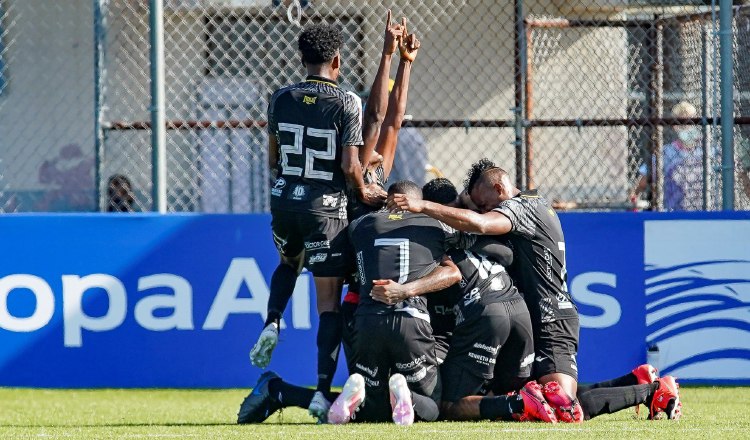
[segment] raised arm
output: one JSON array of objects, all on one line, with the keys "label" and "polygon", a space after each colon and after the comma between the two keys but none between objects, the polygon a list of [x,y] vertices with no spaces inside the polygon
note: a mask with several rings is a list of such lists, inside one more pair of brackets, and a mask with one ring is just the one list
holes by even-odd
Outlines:
[{"label": "raised arm", "polygon": [[401,25],[391,23],[391,9],[387,13],[383,48],[378,69],[364,110],[362,130],[364,145],[359,154],[359,160],[361,164],[367,164],[370,160],[372,153],[375,149],[381,126],[385,117],[388,95],[389,74],[391,67],[392,56],[398,45],[397,39],[402,35]]},{"label": "raised arm", "polygon": [[373,280],[373,287],[371,293],[372,298],[380,302],[391,305],[396,304],[408,298],[434,292],[443,290],[459,282],[462,277],[459,269],[447,256],[431,273],[421,278],[405,284],[400,284],[391,280]]},{"label": "raised arm", "polygon": [[444,223],[460,231],[484,235],[501,235],[512,231],[512,224],[509,218],[503,214],[495,211],[491,211],[481,214],[470,210],[451,207],[423,200],[417,200],[403,194],[395,194],[387,201],[388,207],[391,211],[409,211],[415,213],[423,213]]},{"label": "raised arm", "polygon": [[412,64],[416,57],[421,43],[414,34],[406,36],[405,18],[402,24],[404,31],[404,35],[399,42],[399,47],[401,58],[394,86],[389,98],[388,107],[384,122],[381,128],[375,151],[383,157],[382,164],[386,181],[391,171],[398,140],[398,134],[402,124],[406,109],[411,68]]}]

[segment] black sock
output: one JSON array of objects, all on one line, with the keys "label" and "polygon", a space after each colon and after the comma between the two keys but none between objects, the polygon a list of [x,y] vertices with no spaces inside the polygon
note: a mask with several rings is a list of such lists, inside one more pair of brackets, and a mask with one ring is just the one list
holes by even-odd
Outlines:
[{"label": "black sock", "polygon": [[268,385],[271,396],[280,402],[284,408],[294,406],[307,409],[314,395],[315,390],[301,387],[289,384],[280,379],[271,380]]},{"label": "black sock", "polygon": [[625,375],[611,380],[609,380],[600,382],[590,385],[585,388],[590,389],[603,388],[614,387],[620,387],[636,385],[638,384],[638,380],[634,374],[629,373]]},{"label": "black sock", "polygon": [[647,404],[659,383],[652,384],[636,385],[621,387],[597,388],[580,391],[577,395],[579,402],[583,408],[585,419],[590,419],[602,414],[608,414],[616,412],[629,407],[634,407],[640,404]]},{"label": "black sock", "polygon": [[503,420],[510,421],[515,420],[512,414],[522,414],[524,411],[523,397],[517,394],[509,396],[494,396],[482,398],[480,402],[480,417],[484,420]]},{"label": "black sock", "polygon": [[297,271],[289,265],[280,263],[272,275],[270,286],[270,292],[267,309],[267,318],[264,327],[275,321],[278,326],[282,315],[289,301],[293,294],[297,278]]},{"label": "black sock", "polygon": [[429,422],[436,421],[439,415],[439,409],[437,403],[429,397],[416,393],[412,392],[412,401],[415,413],[415,414],[420,420]]},{"label": "black sock", "polygon": [[342,320],[340,312],[325,312],[320,315],[317,337],[318,359],[318,381],[317,390],[322,392],[329,398],[331,384],[337,365],[342,336]]}]

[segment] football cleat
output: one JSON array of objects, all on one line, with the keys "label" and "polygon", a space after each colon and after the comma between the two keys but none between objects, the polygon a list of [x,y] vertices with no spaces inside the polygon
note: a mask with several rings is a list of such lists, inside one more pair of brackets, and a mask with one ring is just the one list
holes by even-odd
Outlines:
[{"label": "football cleat", "polygon": [[669,419],[679,419],[682,414],[682,407],[679,396],[679,386],[673,376],[666,376],[658,379],[658,387],[651,399],[649,417],[652,420],[660,418],[663,413]]},{"label": "football cleat", "polygon": [[549,405],[554,409],[556,417],[559,422],[572,423],[581,423],[584,419],[583,410],[577,399],[572,399],[565,393],[557,382],[552,381],[545,384],[542,390],[544,396]]},{"label": "football cleat", "polygon": [[269,384],[271,380],[280,379],[278,375],[271,371],[262,373],[251,393],[243,400],[239,410],[237,424],[257,423],[261,423],[277,410],[281,408],[281,403],[269,393]]},{"label": "football cleat", "polygon": [[365,383],[362,375],[355,373],[350,376],[347,380],[340,395],[336,399],[330,407],[327,418],[327,422],[331,424],[343,424],[347,423],[355,417],[355,413],[363,403],[365,398]]},{"label": "football cleat", "polygon": [[643,364],[632,370],[632,374],[636,377],[639,385],[653,383],[659,379],[658,372],[656,368],[649,364]]},{"label": "football cleat", "polygon": [[524,413],[513,417],[520,421],[541,421],[551,423],[558,423],[554,411],[544,397],[541,386],[535,381],[531,381],[526,384],[519,392],[524,404]]},{"label": "football cleat", "polygon": [[279,332],[277,324],[272,322],[265,327],[261,333],[256,343],[250,353],[250,360],[252,364],[260,368],[266,368],[269,364],[271,359],[271,355],[277,344]]},{"label": "football cleat", "polygon": [[322,392],[316,391],[309,405],[308,410],[309,414],[313,417],[317,419],[319,424],[327,423],[328,412],[331,407],[331,403],[326,399]]},{"label": "football cleat", "polygon": [[402,426],[408,426],[413,424],[415,416],[412,401],[411,394],[405,377],[401,374],[394,374],[389,381],[389,393],[392,412],[392,418],[395,423]]}]

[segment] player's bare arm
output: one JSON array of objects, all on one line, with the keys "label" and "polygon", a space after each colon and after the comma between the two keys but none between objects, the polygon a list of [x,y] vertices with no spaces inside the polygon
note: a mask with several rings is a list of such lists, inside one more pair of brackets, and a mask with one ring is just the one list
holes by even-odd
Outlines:
[{"label": "player's bare arm", "polygon": [[268,140],[268,164],[271,175],[275,177],[277,171],[278,157],[278,142],[277,138],[273,135],[269,135]]},{"label": "player's bare arm", "polygon": [[398,48],[398,40],[402,34],[402,25],[392,23],[391,9],[387,13],[383,48],[379,65],[364,111],[362,129],[364,145],[360,152],[359,161],[364,164],[368,163],[373,152],[379,135],[381,125],[384,121],[388,97],[388,77],[391,67],[392,55]]},{"label": "player's bare arm", "polygon": [[447,256],[431,273],[421,278],[405,284],[400,284],[390,279],[384,280],[373,280],[373,287],[371,293],[371,297],[380,302],[390,305],[396,304],[408,298],[416,296],[443,290],[457,283],[461,280],[461,274],[459,269]]},{"label": "player's bare arm", "polygon": [[512,222],[503,214],[495,211],[491,211],[481,214],[467,209],[455,208],[423,200],[418,200],[403,194],[394,194],[387,202],[388,209],[392,211],[407,211],[415,213],[423,213],[461,231],[483,235],[501,235],[512,231]]},{"label": "player's bare arm", "polygon": [[399,40],[399,49],[401,57],[394,86],[389,98],[388,107],[384,123],[381,129],[376,148],[376,152],[382,155],[383,159],[382,163],[385,179],[389,176],[392,167],[398,140],[398,134],[404,119],[406,109],[411,66],[416,57],[421,44],[414,34],[406,35],[406,22],[404,18],[402,24],[404,33]]},{"label": "player's bare arm", "polygon": [[363,178],[363,170],[359,158],[359,148],[356,146],[344,146],[341,166],[348,185],[362,202],[370,206],[381,206],[387,195],[385,191],[379,186],[375,184],[365,185]]}]

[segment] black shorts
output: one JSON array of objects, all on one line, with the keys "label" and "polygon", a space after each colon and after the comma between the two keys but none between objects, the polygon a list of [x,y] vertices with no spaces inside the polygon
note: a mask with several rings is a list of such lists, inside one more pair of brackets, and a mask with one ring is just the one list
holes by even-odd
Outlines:
[{"label": "black shorts", "polygon": [[355,371],[364,377],[366,386],[366,401],[357,418],[369,422],[386,422],[391,420],[388,383],[391,375],[398,373],[403,374],[411,391],[431,398],[437,403],[440,399],[441,387],[435,350],[435,343],[429,322],[400,312],[378,315],[357,315],[355,321],[356,336],[355,343]]},{"label": "black shorts", "polygon": [[575,317],[542,324],[536,327],[535,340],[535,349],[536,355],[534,363],[534,377],[538,378],[553,373],[563,373],[578,380],[577,362],[576,358],[577,354],[579,335],[579,319]]},{"label": "black shorts", "polygon": [[347,230],[348,220],[306,213],[278,210],[272,210],[272,220],[271,225],[274,243],[281,255],[292,258],[298,256],[304,251],[304,265],[314,276],[325,277],[344,277],[352,271],[354,265]]},{"label": "black shorts", "polygon": [[492,381],[530,377],[534,352],[532,328],[528,310],[523,299],[487,304],[482,313],[459,324],[454,330],[448,355],[442,367],[443,387],[443,401],[453,402],[470,395],[483,394]]}]

